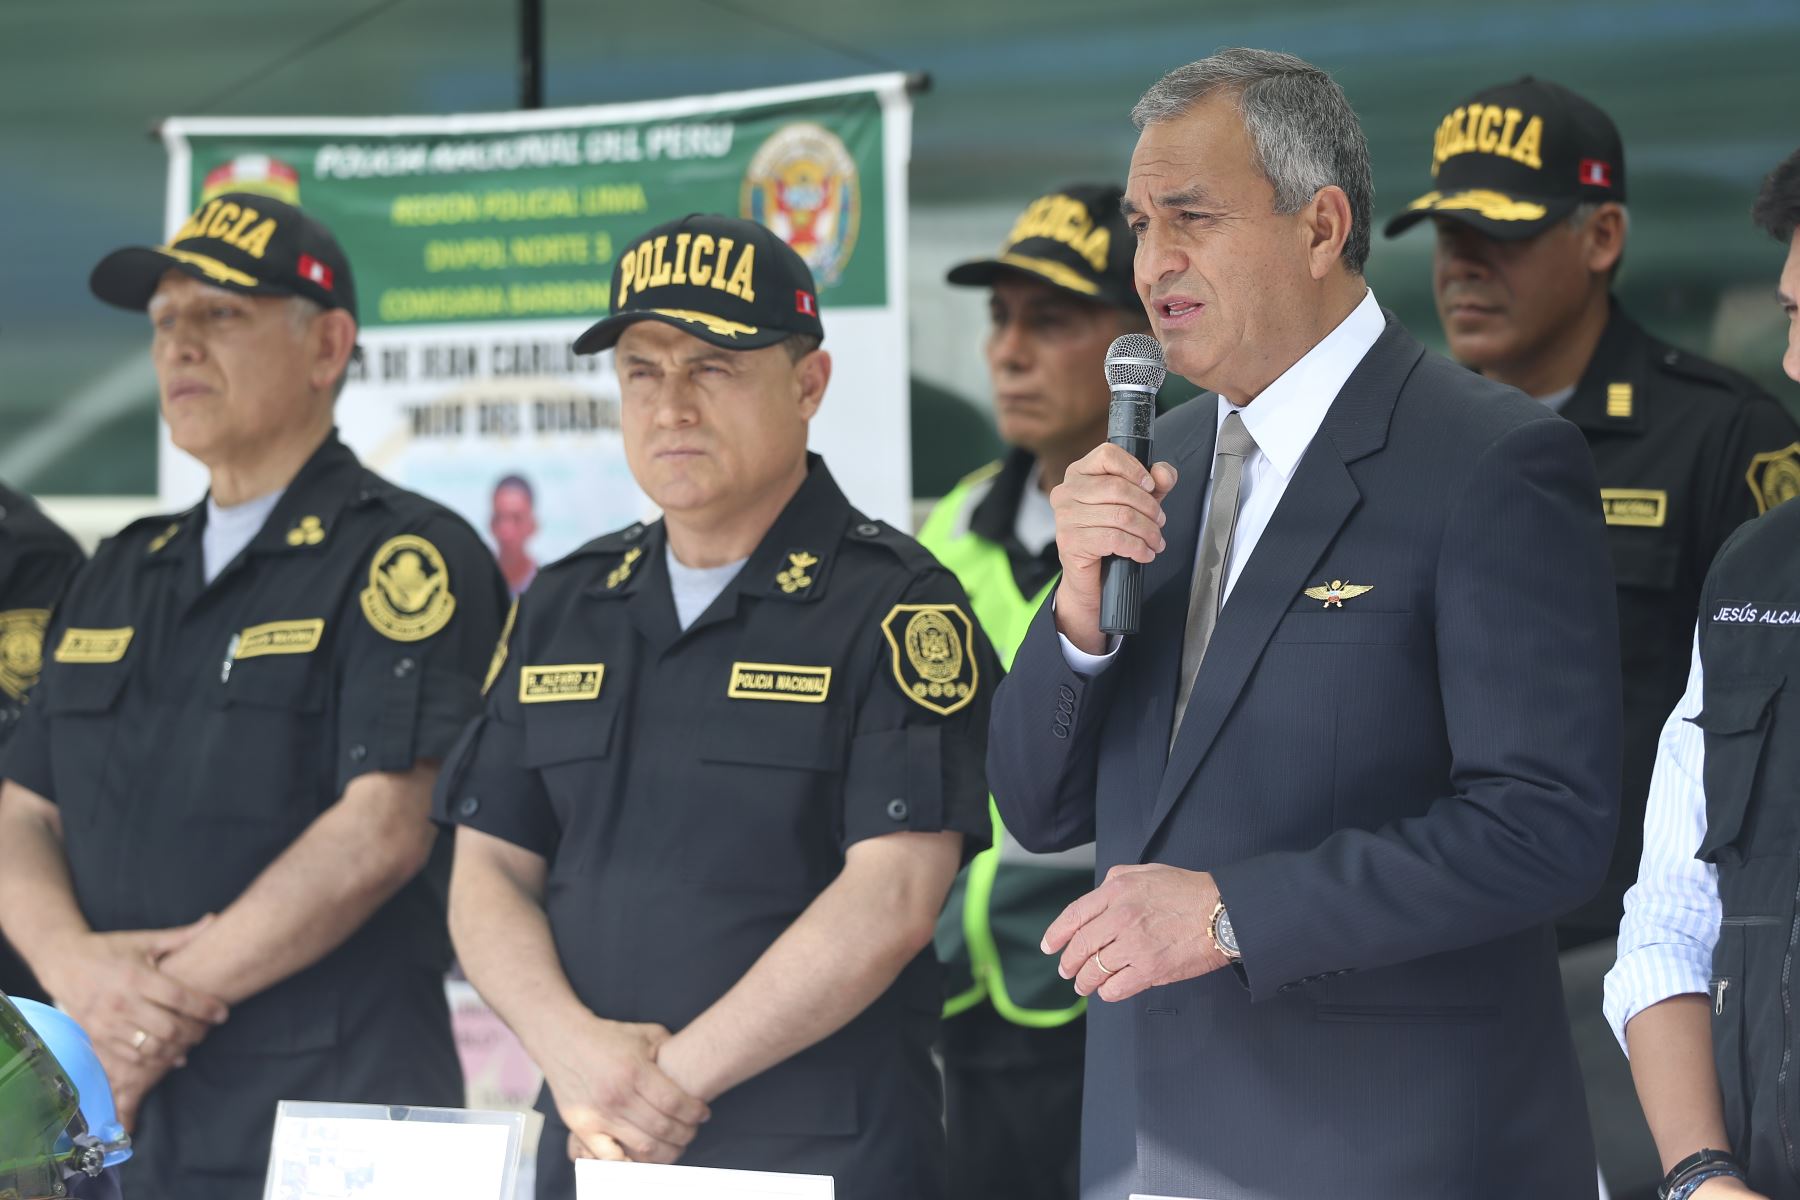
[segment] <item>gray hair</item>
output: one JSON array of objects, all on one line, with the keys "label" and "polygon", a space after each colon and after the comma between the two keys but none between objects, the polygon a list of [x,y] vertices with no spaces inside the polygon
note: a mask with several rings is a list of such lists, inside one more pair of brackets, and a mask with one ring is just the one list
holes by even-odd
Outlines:
[{"label": "gray hair", "polygon": [[[288,297],[288,314],[295,333],[304,333],[315,319],[326,311],[323,305],[303,295],[293,294]],[[348,381],[350,364],[347,359],[345,368],[336,379],[331,393],[334,401],[340,397]]]},{"label": "gray hair", "polygon": [[[1604,204],[1616,204],[1620,211],[1624,235],[1628,239],[1630,227],[1630,213],[1623,203],[1610,201],[1583,201],[1574,208],[1566,219],[1567,223],[1577,232],[1582,231]],[[1622,244],[1620,254],[1607,273],[1609,281],[1616,279],[1624,260],[1625,250]]]},{"label": "gray hair", "polygon": [[1294,55],[1257,49],[1229,48],[1165,74],[1133,107],[1130,117],[1137,128],[1177,119],[1214,91],[1225,90],[1235,97],[1261,170],[1275,191],[1275,213],[1290,215],[1305,207],[1323,187],[1336,185],[1346,193],[1353,222],[1342,251],[1342,261],[1351,273],[1361,275],[1370,251],[1373,202],[1372,174],[1365,134],[1341,87],[1325,72]]}]

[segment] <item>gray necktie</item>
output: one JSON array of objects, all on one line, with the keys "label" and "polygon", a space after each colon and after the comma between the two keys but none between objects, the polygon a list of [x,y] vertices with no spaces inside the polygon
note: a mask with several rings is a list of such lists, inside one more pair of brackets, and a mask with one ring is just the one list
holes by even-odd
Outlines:
[{"label": "gray necktie", "polygon": [[1201,539],[1184,632],[1179,689],[1170,739],[1172,749],[1220,609],[1239,504],[1244,461],[1257,446],[1237,411],[1229,412],[1219,431],[1213,468],[1209,511]]}]

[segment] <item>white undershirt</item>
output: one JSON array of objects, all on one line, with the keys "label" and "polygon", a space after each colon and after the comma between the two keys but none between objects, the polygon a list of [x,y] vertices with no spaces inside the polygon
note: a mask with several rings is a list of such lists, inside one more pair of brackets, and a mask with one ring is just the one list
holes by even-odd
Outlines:
[{"label": "white undershirt", "polygon": [[[1216,396],[1216,424],[1220,427],[1231,412],[1237,412],[1256,445],[1245,461],[1241,477],[1238,513],[1231,540],[1227,573],[1221,592],[1221,605],[1225,603],[1280,502],[1301,459],[1316,436],[1333,401],[1385,329],[1385,319],[1371,291],[1366,291],[1363,300],[1343,321],[1248,404],[1240,408]],[[1087,655],[1063,637],[1064,658],[1073,669],[1092,676],[1109,664],[1120,640],[1114,636],[1105,655]],[[1206,479],[1178,482],[1178,489],[1200,487],[1199,536],[1204,536],[1211,492],[1210,465]],[[1194,493],[1189,491],[1185,503],[1194,503]]]},{"label": "white undershirt", "polygon": [[208,585],[250,543],[263,526],[283,494],[283,489],[230,507],[219,506],[209,495],[206,502],[206,521],[202,537],[203,577]]},{"label": "white undershirt", "polygon": [[671,590],[680,628],[686,630],[727,587],[748,561],[748,557],[718,567],[694,568],[680,563],[671,547],[665,546]]},{"label": "white undershirt", "polygon": [[1014,533],[1021,546],[1031,555],[1038,555],[1055,542],[1056,535],[1054,511],[1048,496],[1041,486],[1041,467],[1034,462],[1025,482],[1015,517]]}]

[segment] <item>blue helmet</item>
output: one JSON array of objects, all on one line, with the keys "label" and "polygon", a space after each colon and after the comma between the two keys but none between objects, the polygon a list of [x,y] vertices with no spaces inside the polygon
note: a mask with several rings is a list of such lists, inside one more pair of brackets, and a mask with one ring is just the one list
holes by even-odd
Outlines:
[{"label": "blue helmet", "polygon": [[0,1193],[29,1197],[65,1195],[64,1179],[95,1174],[130,1157],[130,1140],[116,1116],[111,1090],[86,1033],[64,1013],[33,1001],[13,1000],[0,992]]}]

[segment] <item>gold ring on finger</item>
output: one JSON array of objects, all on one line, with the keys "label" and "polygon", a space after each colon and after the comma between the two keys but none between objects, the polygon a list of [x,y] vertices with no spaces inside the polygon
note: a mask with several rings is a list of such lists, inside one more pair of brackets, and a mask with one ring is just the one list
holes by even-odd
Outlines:
[{"label": "gold ring on finger", "polygon": [[1103,974],[1109,976],[1115,972],[1106,968],[1097,951],[1092,957],[1094,963]]},{"label": "gold ring on finger", "polygon": [[134,1050],[140,1050],[148,1040],[150,1035],[144,1029],[138,1029],[134,1034],[132,1040],[131,1045]]}]

